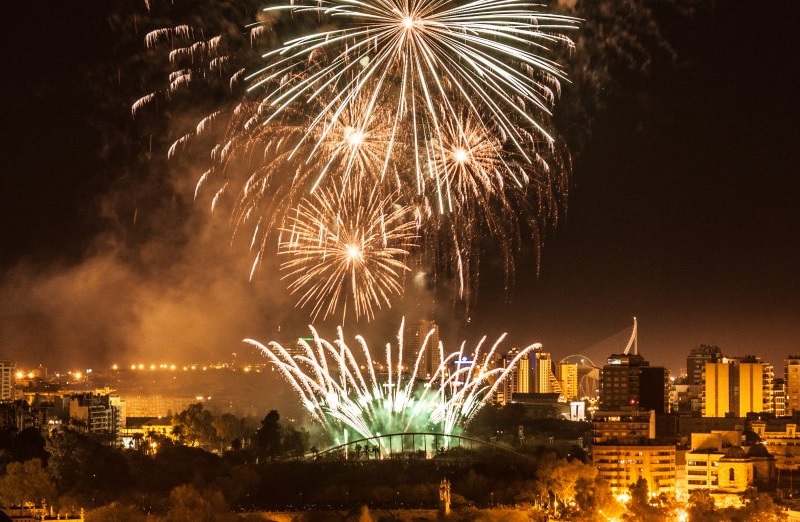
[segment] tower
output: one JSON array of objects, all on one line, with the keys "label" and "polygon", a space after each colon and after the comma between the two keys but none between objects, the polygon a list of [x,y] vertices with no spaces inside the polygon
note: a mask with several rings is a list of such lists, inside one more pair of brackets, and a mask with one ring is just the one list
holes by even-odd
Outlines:
[{"label": "tower", "polygon": [[573,363],[559,362],[556,367],[556,376],[561,385],[561,388],[567,400],[575,400],[578,396],[578,365]]},{"label": "tower", "polygon": [[534,351],[530,361],[531,365],[531,393],[550,393],[554,391],[551,385],[552,365],[553,363],[551,354],[538,349]]},{"label": "tower", "polygon": [[800,355],[789,355],[785,361],[785,381],[786,395],[785,399],[786,411],[786,415],[792,415],[794,411],[800,410]]},{"label": "tower", "polygon": [[722,355],[721,349],[717,346],[705,345],[701,345],[691,349],[687,359],[687,379],[689,385],[702,385],[703,381],[703,373],[705,370],[705,364],[714,360],[720,359]]},{"label": "tower", "polygon": [[[517,363],[516,367],[511,369],[507,377],[499,388],[495,399],[497,403],[503,405],[511,402],[512,393],[530,393],[530,380],[529,355],[524,355]],[[507,368],[519,352],[519,348],[514,348],[500,358],[500,364],[502,368]]]},{"label": "tower", "polygon": [[705,417],[724,417],[730,409],[730,366],[727,358],[722,357],[718,360],[713,360],[705,363],[704,378],[703,408],[701,413]]}]

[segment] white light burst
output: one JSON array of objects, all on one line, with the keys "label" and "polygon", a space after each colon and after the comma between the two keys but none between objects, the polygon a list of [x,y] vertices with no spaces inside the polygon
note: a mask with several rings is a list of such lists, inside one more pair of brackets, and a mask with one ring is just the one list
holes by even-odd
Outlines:
[{"label": "white light burst", "polygon": [[[337,330],[338,338],[332,342],[324,340],[312,326],[312,342],[300,339],[301,354],[293,355],[276,341],[266,346],[252,339],[243,341],[260,349],[292,386],[314,419],[337,433],[347,432],[349,437],[373,438],[381,434],[434,431],[449,435],[458,435],[467,423],[481,408],[517,365],[536,345],[520,350],[505,368],[495,368],[492,364],[505,333],[486,350],[486,337],[468,354],[463,343],[458,351],[446,355],[441,343],[437,346],[430,346],[432,332],[427,335],[413,365],[404,366],[402,322],[395,350],[387,343],[384,364],[374,359],[364,338],[357,334],[358,353],[354,353],[346,343],[341,327]],[[420,378],[420,364],[426,352],[429,356],[436,355],[441,362],[428,382]],[[469,364],[456,364],[469,359]]]}]

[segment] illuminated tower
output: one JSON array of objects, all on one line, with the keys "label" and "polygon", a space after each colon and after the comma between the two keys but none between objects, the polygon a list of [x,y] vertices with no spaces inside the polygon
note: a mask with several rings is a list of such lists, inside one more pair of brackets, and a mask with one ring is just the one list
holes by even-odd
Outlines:
[{"label": "illuminated tower", "polygon": [[556,367],[556,377],[561,384],[561,388],[567,400],[575,400],[578,396],[578,364],[559,362]]},{"label": "illuminated tower", "polygon": [[786,413],[786,415],[792,415],[794,411],[800,411],[800,355],[790,355],[785,361]]},{"label": "illuminated tower", "polygon": [[530,362],[531,380],[531,393],[551,393],[554,391],[551,382],[552,369],[553,361],[550,353],[542,351],[539,349],[534,351]]},{"label": "illuminated tower", "polygon": [[723,357],[716,361],[706,362],[704,373],[704,387],[702,415],[705,417],[724,417],[730,409],[730,365],[727,358]]},{"label": "illuminated tower", "polygon": [[752,356],[747,356],[738,362],[734,390],[738,390],[738,411],[734,411],[738,417],[744,417],[751,412],[762,412],[764,404],[764,365],[760,358]]},{"label": "illuminated tower", "polygon": [[[516,367],[512,369],[507,377],[498,388],[494,401],[498,404],[504,405],[511,402],[513,393],[530,393],[530,381],[529,356],[525,354],[517,363]],[[519,348],[514,348],[500,358],[499,365],[503,368],[507,368],[510,363],[519,352]]]}]

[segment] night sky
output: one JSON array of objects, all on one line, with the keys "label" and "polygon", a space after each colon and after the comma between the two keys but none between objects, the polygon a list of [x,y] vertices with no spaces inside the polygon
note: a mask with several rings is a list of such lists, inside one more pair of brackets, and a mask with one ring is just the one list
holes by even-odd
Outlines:
[{"label": "night sky", "polygon": [[[694,15],[660,19],[662,32],[676,58],[645,73],[626,75],[578,125],[580,139],[572,140],[574,168],[568,210],[556,229],[548,233],[537,278],[530,252],[523,254],[511,292],[503,292],[499,269],[485,262],[479,296],[468,321],[447,303],[437,302],[436,317],[448,342],[509,333],[508,344],[541,342],[558,357],[586,352],[597,362],[625,345],[634,315],[639,319],[639,352],[654,363],[681,369],[689,349],[699,344],[717,344],[729,355],[759,354],[781,370],[786,354],[800,352],[800,156],[800,81],[796,22],[800,16],[800,2],[768,0],[758,2],[707,0]],[[145,93],[131,72],[129,47],[143,37],[131,36],[121,45],[114,2],[32,2],[15,0],[7,6],[3,42],[0,112],[3,167],[0,187],[0,354],[24,365],[101,365],[147,357],[185,359],[192,357],[228,358],[243,337],[268,338],[301,330],[308,318],[291,308],[267,266],[251,284],[247,279],[249,256],[229,241],[225,216],[211,216],[192,202],[193,181],[179,176],[149,177],[140,173],[145,146],[126,130],[135,92]],[[352,327],[354,331],[392,332],[403,310],[399,305],[376,325]],[[392,339],[375,338],[379,346]]]}]

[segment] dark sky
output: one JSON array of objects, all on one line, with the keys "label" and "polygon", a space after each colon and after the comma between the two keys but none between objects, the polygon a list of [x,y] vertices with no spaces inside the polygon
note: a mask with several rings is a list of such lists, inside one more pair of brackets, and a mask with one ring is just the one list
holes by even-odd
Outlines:
[{"label": "dark sky", "polygon": [[[800,352],[800,191],[798,151],[800,110],[796,28],[800,5],[796,0],[708,1],[697,16],[664,22],[662,32],[677,54],[674,64],[622,82],[586,124],[585,145],[576,148],[569,212],[545,243],[539,278],[531,277],[531,258],[522,259],[510,296],[492,282],[499,279],[489,266],[468,326],[447,304],[439,304],[437,317],[450,341],[509,332],[509,343],[543,342],[557,357],[589,350],[596,362],[624,345],[634,315],[639,319],[639,352],[655,363],[680,369],[690,348],[701,343],[720,345],[730,355],[759,354],[780,368],[786,354]],[[247,259],[219,237],[227,233],[225,219],[208,220],[205,210],[180,214],[180,228],[172,222],[180,209],[191,208],[191,185],[168,177],[143,189],[137,181],[135,140],[109,142],[108,135],[123,136],[135,84],[121,64],[119,35],[109,28],[111,2],[14,1],[5,10],[9,24],[4,28],[0,112],[3,163],[0,216],[0,356],[49,365],[124,363],[135,357],[222,357],[241,348],[241,337],[269,338],[280,324],[303,324],[306,319],[275,294],[275,278],[265,275],[247,283]],[[397,325],[400,311],[386,321]]]}]

